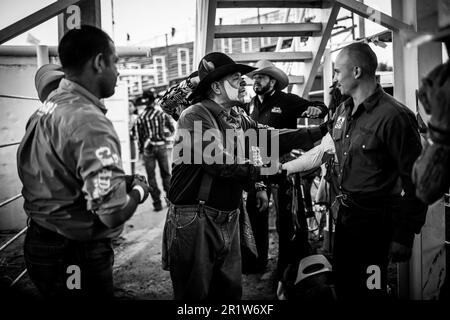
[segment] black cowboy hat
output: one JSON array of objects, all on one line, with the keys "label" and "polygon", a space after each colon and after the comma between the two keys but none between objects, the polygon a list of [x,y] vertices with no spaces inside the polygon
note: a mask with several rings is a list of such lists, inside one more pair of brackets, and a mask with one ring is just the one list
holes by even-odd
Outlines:
[{"label": "black cowboy hat", "polygon": [[154,91],[150,90],[147,90],[143,92],[142,96],[138,97],[135,102],[137,106],[138,105],[148,105],[155,101],[156,99],[156,95]]},{"label": "black cowboy hat", "polygon": [[223,78],[228,75],[237,72],[239,72],[244,75],[256,69],[256,68],[246,65],[237,63],[227,55],[223,53],[219,52],[213,52],[208,54],[203,57],[199,64],[198,73],[200,81],[190,97],[191,99],[196,98],[207,92],[211,83],[218,80]]}]

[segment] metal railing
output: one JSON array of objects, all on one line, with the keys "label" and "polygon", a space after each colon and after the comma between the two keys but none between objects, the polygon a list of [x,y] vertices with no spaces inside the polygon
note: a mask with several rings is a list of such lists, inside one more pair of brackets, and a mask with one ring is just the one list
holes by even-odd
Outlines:
[{"label": "metal railing", "polygon": [[[25,233],[28,227],[26,226],[14,236],[6,242],[0,247],[0,252],[1,252],[5,249],[22,235]],[[15,196],[0,203],[0,208],[22,197],[22,196],[23,195],[19,194]],[[20,274],[20,275],[16,277],[10,285],[10,287],[14,286],[26,273],[27,272],[26,267]]]},{"label": "metal railing", "polygon": [[[26,226],[16,234],[10,239],[0,246],[0,254],[4,250],[10,245],[22,236],[26,231],[28,227]],[[39,100],[38,98],[22,96],[16,96],[0,94],[0,98],[16,99],[27,100]],[[0,203],[0,208],[1,208],[18,199],[22,197],[22,194],[18,194],[8,199],[7,199]],[[27,269],[26,268],[11,282],[10,287],[14,286],[26,273]],[[2,148],[14,146],[20,144],[20,142],[14,142],[10,143],[0,144],[0,149]]]}]

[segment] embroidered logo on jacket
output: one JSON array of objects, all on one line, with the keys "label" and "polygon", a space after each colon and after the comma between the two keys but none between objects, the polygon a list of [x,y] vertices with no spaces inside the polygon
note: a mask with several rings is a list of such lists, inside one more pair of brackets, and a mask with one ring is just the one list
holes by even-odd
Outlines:
[{"label": "embroidered logo on jacket", "polygon": [[271,110],[272,113],[277,113],[281,114],[282,112],[281,108],[279,107],[273,107]]},{"label": "embroidered logo on jacket", "polygon": [[335,125],[335,129],[342,129],[343,123],[344,125],[345,117],[346,116],[342,116],[338,117],[338,118]]}]

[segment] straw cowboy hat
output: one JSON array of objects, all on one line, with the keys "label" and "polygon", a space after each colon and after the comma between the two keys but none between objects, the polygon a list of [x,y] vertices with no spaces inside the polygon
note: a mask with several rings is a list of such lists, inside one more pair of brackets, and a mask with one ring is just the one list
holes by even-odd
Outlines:
[{"label": "straw cowboy hat", "polygon": [[35,85],[38,95],[40,101],[44,102],[50,93],[58,87],[61,79],[64,78],[64,73],[61,66],[56,64],[45,64],[38,69],[35,75]]},{"label": "straw cowboy hat", "polygon": [[256,63],[255,67],[258,69],[248,74],[249,77],[253,77],[254,75],[259,74],[267,75],[277,80],[275,87],[276,90],[283,90],[289,84],[289,80],[287,75],[280,69],[275,66],[271,61],[267,60],[260,60]]},{"label": "straw cowboy hat", "polygon": [[198,68],[198,73],[200,81],[190,97],[192,99],[197,98],[203,94],[207,92],[213,82],[223,78],[228,75],[237,72],[239,72],[244,75],[256,69],[255,68],[247,65],[237,63],[227,55],[223,53],[217,52],[213,52],[204,56],[200,62]]}]

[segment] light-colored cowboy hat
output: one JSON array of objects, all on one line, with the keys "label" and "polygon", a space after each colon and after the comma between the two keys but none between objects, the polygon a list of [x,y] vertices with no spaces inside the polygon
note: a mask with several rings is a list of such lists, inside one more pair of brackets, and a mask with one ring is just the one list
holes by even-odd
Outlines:
[{"label": "light-colored cowboy hat", "polygon": [[61,80],[65,75],[63,71],[61,66],[56,64],[45,64],[38,69],[35,75],[35,85],[38,95],[40,101],[44,102],[50,93],[58,87]]},{"label": "light-colored cowboy hat", "polygon": [[311,255],[306,257],[301,260],[298,269],[297,278],[296,276],[295,284],[296,284],[314,275],[326,272],[332,272],[332,267],[330,263],[324,255],[318,254],[314,254],[316,255]]},{"label": "light-colored cowboy hat", "polygon": [[262,59],[258,61],[255,66],[257,69],[254,71],[248,74],[248,76],[252,78],[254,75],[258,74],[262,74],[267,75],[277,80],[275,87],[276,90],[283,90],[289,84],[289,80],[287,74],[286,76],[285,72],[275,66],[271,61]]},{"label": "light-colored cowboy hat", "polygon": [[213,52],[204,56],[201,60],[199,64],[198,71],[198,75],[200,80],[197,86],[191,94],[190,99],[197,98],[209,90],[210,84],[217,80],[221,79],[230,74],[237,72],[239,72],[243,75],[255,70],[255,68],[247,65],[237,63],[227,55],[223,53],[219,52]]}]

